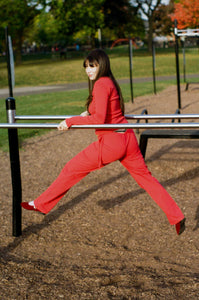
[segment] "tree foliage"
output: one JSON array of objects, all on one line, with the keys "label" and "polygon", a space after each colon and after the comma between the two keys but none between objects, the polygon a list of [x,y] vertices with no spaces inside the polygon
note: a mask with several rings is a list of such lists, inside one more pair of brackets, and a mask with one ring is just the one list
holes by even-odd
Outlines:
[{"label": "tree foliage", "polygon": [[155,13],[156,11],[162,3],[162,0],[132,0],[134,1],[132,2],[136,4],[138,9],[141,10],[142,14],[147,18],[148,22],[148,48],[151,53],[152,49],[153,31],[153,30],[155,18]]},{"label": "tree foliage", "polygon": [[174,14],[171,15],[172,22],[173,21],[176,19],[178,22],[178,27],[179,29],[188,28],[198,28],[199,26],[199,1],[197,0],[179,0],[179,2],[175,3],[174,6]]},{"label": "tree foliage", "polygon": [[144,27],[143,20],[142,20],[137,7],[133,6],[131,2],[128,0],[105,0],[103,7],[104,17],[104,27],[109,29],[113,31],[115,35],[119,38],[127,38],[130,36],[138,36],[142,37],[144,33]]},{"label": "tree foliage", "polygon": [[55,19],[51,13],[48,13],[43,10],[40,14],[35,17],[34,22],[32,28],[28,33],[26,40],[27,40],[28,44],[31,44],[36,43],[36,45],[40,45],[42,41],[43,46],[44,45],[54,46],[54,41],[56,41],[59,35],[59,32],[56,20]]},{"label": "tree foliage", "polygon": [[1,0],[0,3],[0,20],[2,28],[7,26],[9,30],[9,34],[12,36],[14,47],[15,45],[16,51],[16,62],[20,64],[22,46],[25,36],[28,31],[33,23],[33,21],[36,16],[40,11],[38,7],[39,1],[25,0],[18,1],[8,0]]},{"label": "tree foliage", "polygon": [[174,9],[173,1],[172,1],[168,4],[170,5],[163,5],[165,4],[160,5],[154,13],[153,32],[157,33],[155,34],[158,35],[170,35],[173,30],[173,23],[170,17],[170,14],[172,14]]},{"label": "tree foliage", "polygon": [[112,32],[114,36],[119,37],[124,37],[132,35],[132,34],[137,35],[139,33],[143,34],[144,30],[143,22],[137,12],[137,8],[133,7],[129,0],[119,0],[115,1],[111,0],[91,0],[57,1],[53,0],[48,3],[50,7],[50,11],[56,19],[59,24],[59,33],[62,33],[63,36],[72,35],[74,36],[87,35],[87,37],[91,42],[94,46],[94,42],[98,28],[102,29],[102,33],[106,33],[107,29]]},{"label": "tree foliage", "polygon": [[53,0],[48,2],[48,6],[50,7],[50,12],[54,17],[56,21],[58,29],[59,34],[59,38],[67,40],[67,37],[74,35],[77,32],[83,29],[87,31],[91,36],[93,40],[97,28],[103,27],[103,23],[104,19],[103,13],[101,9],[102,3],[103,5],[104,0],[81,0],[83,1],[77,0]]},{"label": "tree foliage", "polygon": [[[8,26],[10,36],[11,35],[16,56],[16,62],[19,63],[21,58],[22,46],[25,40],[26,45],[33,43],[43,44],[50,46],[57,44],[64,46],[74,43],[74,39],[78,37],[81,38],[83,34],[88,43],[90,43],[94,48],[94,44],[99,27],[102,33],[102,38],[106,34],[111,32],[111,36],[117,38],[138,37],[144,37],[144,28],[143,21],[138,11],[138,7],[132,5],[132,0],[42,0],[22,0],[18,1],[12,0],[0,0],[0,28],[4,28]],[[0,30],[0,35],[2,34],[2,30]]]}]

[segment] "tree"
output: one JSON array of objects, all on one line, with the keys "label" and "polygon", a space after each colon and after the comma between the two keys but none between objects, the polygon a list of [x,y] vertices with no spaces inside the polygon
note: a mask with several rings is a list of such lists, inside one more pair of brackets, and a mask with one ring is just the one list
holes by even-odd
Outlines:
[{"label": "tree", "polygon": [[[96,32],[99,28],[103,28],[104,24],[104,15],[102,10],[102,6],[104,2],[104,0],[86,0],[82,1],[77,1],[79,2],[72,12],[74,14],[76,21],[76,28],[79,30],[83,29],[89,33],[89,35],[91,42],[92,46],[95,47],[95,38]],[[78,14],[78,20],[76,17]]]},{"label": "tree", "polygon": [[14,49],[16,54],[16,64],[20,64],[21,60],[22,45],[26,34],[31,26],[36,15],[40,14],[40,10],[38,4],[41,2],[37,1],[23,0],[19,1],[7,0],[1,0],[0,5],[0,26],[4,27],[8,26],[9,32],[12,38],[13,42]]},{"label": "tree", "polygon": [[162,3],[162,0],[133,0],[132,2],[136,4],[138,8],[139,9],[140,9],[143,15],[147,18],[148,22],[148,49],[151,53],[152,51],[153,31],[153,26],[155,18],[155,12]]},{"label": "tree", "polygon": [[157,33],[155,34],[158,35],[170,35],[173,31],[173,23],[170,17],[171,13],[173,13],[174,9],[174,5],[172,0],[169,4],[170,5],[163,5],[165,4],[160,5],[154,13],[153,32]]},{"label": "tree", "polygon": [[144,30],[144,25],[140,15],[138,12],[138,8],[134,7],[129,0],[105,0],[103,6],[104,20],[104,24],[105,28],[108,28],[114,32],[118,39],[119,38],[127,38],[130,36],[143,36]]},{"label": "tree", "polygon": [[74,36],[76,37],[87,36],[87,41],[88,39],[94,48],[95,44],[96,33],[99,27],[104,30],[101,32],[108,32],[112,31],[112,35],[118,37],[127,37],[133,34],[138,36],[143,35],[144,29],[143,22],[137,12],[137,8],[133,7],[129,0],[75,0],[71,1],[57,0],[52,0],[48,2],[50,10],[58,24],[59,32],[62,36]]},{"label": "tree", "polygon": [[48,2],[50,10],[58,24],[59,33],[63,38],[69,36],[73,35],[79,31],[83,30],[87,32],[92,42],[93,43],[96,32],[98,28],[103,27],[104,17],[103,13],[101,9],[104,0],[52,0]]},{"label": "tree", "polygon": [[0,0],[0,26],[9,26],[9,35],[11,35],[16,56],[16,63],[20,63],[21,60],[22,46],[25,40],[28,43],[36,42],[38,44],[42,43],[48,45],[56,43],[65,47],[72,42],[75,37],[81,37],[83,32],[86,39],[94,48],[96,35],[99,28],[103,29],[102,33],[110,30],[116,38],[122,37],[136,36],[143,37],[144,27],[141,17],[138,12],[138,8],[133,6],[130,0],[119,0],[115,1],[111,0],[22,0],[18,1],[12,0]]},{"label": "tree", "polygon": [[57,22],[56,21],[52,14],[43,10],[40,14],[35,17],[33,26],[27,35],[27,42],[30,44],[36,43],[37,46],[43,45],[44,46],[51,46],[51,47],[57,43],[57,39],[59,38],[59,34]]},{"label": "tree", "polygon": [[178,22],[178,27],[179,29],[188,28],[198,28],[199,26],[199,1],[197,0],[179,0],[179,2],[178,3],[174,3],[174,14],[171,15],[171,18],[173,22],[176,18]]}]

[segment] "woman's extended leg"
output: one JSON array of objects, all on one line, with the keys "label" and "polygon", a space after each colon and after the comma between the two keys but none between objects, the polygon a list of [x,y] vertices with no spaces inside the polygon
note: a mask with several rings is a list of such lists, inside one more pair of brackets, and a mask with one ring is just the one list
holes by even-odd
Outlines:
[{"label": "woman's extended leg", "polygon": [[137,140],[134,134],[128,134],[128,145],[126,155],[122,160],[120,160],[123,165],[129,172],[139,185],[146,191],[165,213],[171,225],[176,224],[184,218],[184,216],[180,209],[172,198],[169,194],[157,180],[157,179],[152,176],[147,167],[145,163],[137,142]]},{"label": "woman's extended leg", "polygon": [[[60,174],[55,181],[51,184],[49,188],[36,199],[34,200],[34,204],[37,209],[45,214],[49,212],[58,202],[66,193],[68,190],[92,171],[96,170],[109,163],[116,160],[120,159],[124,155],[125,151],[125,144],[121,141],[123,138],[121,135],[114,133],[112,134],[108,134],[102,137],[99,137],[98,141],[91,144],[86,148],[69,161],[62,170]],[[118,144],[122,145],[118,149]]]},{"label": "woman's extended leg", "polygon": [[99,145],[98,141],[88,146],[88,147],[79,153],[68,162],[66,164],[59,175],[55,180],[39,197],[34,200],[34,204],[37,209],[45,214],[49,212],[58,202],[66,193],[68,190],[92,171],[98,169],[98,157],[97,152],[98,154]]}]

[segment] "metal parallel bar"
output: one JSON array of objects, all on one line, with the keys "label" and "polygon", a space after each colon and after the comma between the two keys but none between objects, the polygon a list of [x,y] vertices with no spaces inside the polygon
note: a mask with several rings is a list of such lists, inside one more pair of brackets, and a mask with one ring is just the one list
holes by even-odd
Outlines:
[{"label": "metal parallel bar", "polygon": [[[144,119],[142,120],[149,119],[191,119],[197,119],[199,118],[199,114],[174,114],[156,115],[142,115],[144,114],[138,115],[128,115],[128,114],[124,116],[128,119]],[[53,116],[43,115],[37,116],[39,115],[26,115],[20,116],[22,115],[16,115],[15,118],[15,120],[63,120],[75,116],[73,115],[57,115]]]},{"label": "metal parallel bar", "polygon": [[177,29],[175,34],[179,36],[199,36],[199,29],[181,29],[183,30]]},{"label": "metal parallel bar", "polygon": [[197,33],[192,32],[194,33],[177,33],[178,36],[199,36],[199,33],[195,32]]},{"label": "metal parallel bar", "polygon": [[[99,124],[95,125],[91,124],[85,125],[74,125],[70,127],[73,129],[137,129],[135,128],[143,129],[147,129],[164,128],[162,129],[171,128],[175,129],[180,128],[198,128],[199,130],[199,123],[141,123],[132,124],[128,123],[123,123],[125,124]],[[51,123],[53,124],[23,123],[0,123],[0,128],[10,128],[8,129],[16,128],[23,129],[21,128],[28,129],[55,129],[57,128],[59,124]]]},{"label": "metal parallel bar", "polygon": [[145,114],[147,115],[140,114],[142,115],[126,115],[124,116],[128,119],[144,119],[142,120],[151,119],[197,119],[199,118],[199,114],[173,114],[157,115],[151,115]]},{"label": "metal parallel bar", "polygon": [[16,114],[15,119],[16,120],[62,120],[72,117],[77,116],[75,115],[50,115],[52,116],[44,115],[21,115],[17,116]]}]

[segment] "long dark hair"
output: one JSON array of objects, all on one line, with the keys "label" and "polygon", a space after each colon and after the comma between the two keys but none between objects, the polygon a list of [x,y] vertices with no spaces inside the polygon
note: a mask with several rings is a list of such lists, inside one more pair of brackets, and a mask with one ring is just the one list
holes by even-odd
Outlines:
[{"label": "long dark hair", "polygon": [[119,86],[112,73],[110,66],[110,61],[108,56],[103,50],[99,49],[94,49],[96,50],[91,51],[85,59],[83,65],[85,69],[88,63],[91,67],[98,65],[99,65],[99,71],[95,80],[93,81],[89,80],[89,96],[88,96],[86,104],[87,110],[92,100],[92,91],[94,83],[101,77],[109,77],[113,82],[116,88],[119,95],[120,102],[120,106],[123,114],[124,114],[124,102],[121,90]]}]

